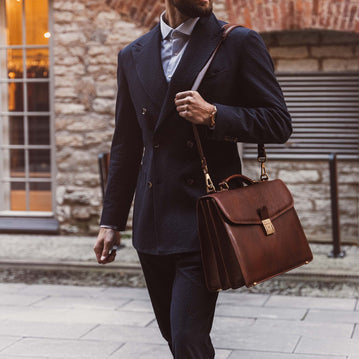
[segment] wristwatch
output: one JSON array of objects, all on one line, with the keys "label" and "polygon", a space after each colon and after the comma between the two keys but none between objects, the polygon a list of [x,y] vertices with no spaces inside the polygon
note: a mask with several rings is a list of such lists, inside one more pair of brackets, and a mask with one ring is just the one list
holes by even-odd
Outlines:
[{"label": "wristwatch", "polygon": [[211,129],[213,129],[215,126],[215,122],[216,118],[217,110],[216,106],[214,104],[214,108],[210,115],[210,122],[211,120],[209,127]]}]

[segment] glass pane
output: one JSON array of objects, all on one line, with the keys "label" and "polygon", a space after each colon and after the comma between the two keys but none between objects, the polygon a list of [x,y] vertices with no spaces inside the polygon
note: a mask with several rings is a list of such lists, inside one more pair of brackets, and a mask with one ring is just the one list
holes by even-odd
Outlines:
[{"label": "glass pane", "polygon": [[10,128],[9,135],[9,143],[12,145],[23,145],[24,143],[24,121],[23,117],[19,116],[10,116],[9,119],[9,130]]},{"label": "glass pane", "polygon": [[48,20],[48,0],[27,0],[25,3],[25,10],[26,32],[26,43],[32,45],[47,45],[49,37]]},{"label": "glass pane", "polygon": [[26,53],[27,58],[26,62],[27,70],[27,78],[48,78],[49,74],[48,49],[35,49],[33,50],[27,50]]},{"label": "glass pane", "polygon": [[22,50],[14,49],[10,49],[6,50],[0,50],[0,77],[3,79],[9,79],[22,78],[23,72],[23,65]]},{"label": "glass pane", "polygon": [[1,85],[0,98],[0,111],[15,111],[19,112],[24,110],[23,101],[23,83],[9,83]]},{"label": "glass pane", "polygon": [[25,211],[26,209],[26,196],[25,183],[21,182],[12,182],[10,185],[11,190],[10,203],[11,201],[10,208],[11,210],[16,211]]},{"label": "glass pane", "polygon": [[35,183],[30,183],[30,211],[51,211],[52,209],[51,187],[50,183],[37,182]]},{"label": "glass pane", "polygon": [[49,84],[46,82],[42,83],[29,83],[27,84],[28,94],[28,111],[49,111]]},{"label": "glass pane", "polygon": [[51,169],[50,160],[51,159],[50,150],[34,149],[30,150],[29,151],[29,165],[30,177],[35,177],[39,178],[40,177],[45,178],[50,177],[51,173]]},{"label": "glass pane", "polygon": [[13,177],[25,177],[25,153],[23,149],[10,149],[10,176]]},{"label": "glass pane", "polygon": [[29,132],[28,136],[30,145],[34,145],[38,144],[43,145],[49,145],[50,143],[50,118],[47,116],[31,116],[28,118],[29,124]]},{"label": "glass pane", "polygon": [[22,11],[23,1],[11,0],[6,0],[6,12],[7,34],[7,45],[18,45],[22,44]]}]

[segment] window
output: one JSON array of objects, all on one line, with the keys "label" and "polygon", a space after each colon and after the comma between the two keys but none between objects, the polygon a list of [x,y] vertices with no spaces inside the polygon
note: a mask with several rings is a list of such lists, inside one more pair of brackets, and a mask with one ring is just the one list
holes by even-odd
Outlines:
[{"label": "window", "polygon": [[[266,145],[267,153],[271,159],[283,159],[287,158],[306,159],[328,159],[329,153],[337,153],[338,157],[344,159],[359,159],[359,73],[343,73],[329,74],[321,73],[311,74],[286,75],[282,74],[277,76],[279,82],[282,88],[293,122],[293,134],[285,145]],[[257,150],[255,145],[244,144],[244,158],[256,158]]]},{"label": "window", "polygon": [[48,0],[0,0],[0,215],[10,213],[11,215],[51,213],[53,209],[53,172],[52,107],[50,99],[50,54],[49,5]]}]

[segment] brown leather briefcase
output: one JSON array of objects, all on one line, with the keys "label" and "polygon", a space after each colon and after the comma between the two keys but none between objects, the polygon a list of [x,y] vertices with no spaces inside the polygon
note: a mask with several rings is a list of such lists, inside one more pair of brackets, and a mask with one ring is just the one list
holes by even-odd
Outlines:
[{"label": "brown leather briefcase", "polygon": [[[286,186],[281,180],[255,182],[248,178],[240,175],[234,175],[221,184],[222,191],[211,193],[200,198],[197,204],[198,222],[203,264],[207,286],[210,291],[215,291],[244,286],[250,287],[278,275],[297,267],[310,262],[313,257],[293,204],[293,198]],[[247,186],[230,190],[228,188],[229,182],[234,180],[247,184]]]},{"label": "brown leather briefcase", "polygon": [[[279,179],[269,181],[265,167],[266,155],[263,143],[258,145],[258,160],[261,164],[261,174],[259,183],[241,175],[233,175],[221,183],[218,192],[212,182],[196,125],[192,124],[194,135],[199,153],[202,170],[204,174],[208,194],[198,199],[197,204],[197,214],[203,266],[207,286],[210,291],[217,291],[231,288],[235,289],[245,285],[249,287],[304,264],[309,263],[313,257],[299,219],[293,205],[293,199],[285,184]],[[197,90],[206,72],[219,48],[230,32],[239,25],[223,25],[224,32],[221,40],[207,62],[198,75],[192,87],[193,91]],[[230,184],[233,180],[240,184],[240,188],[230,189]]]}]

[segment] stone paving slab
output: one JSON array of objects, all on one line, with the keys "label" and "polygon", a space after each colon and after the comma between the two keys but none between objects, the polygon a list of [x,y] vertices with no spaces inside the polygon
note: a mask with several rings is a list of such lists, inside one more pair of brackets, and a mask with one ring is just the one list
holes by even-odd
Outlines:
[{"label": "stone paving slab", "polygon": [[342,323],[348,323],[359,324],[359,312],[355,311],[346,311],[324,310],[310,309],[306,317],[306,320],[311,321],[323,322]]},{"label": "stone paving slab", "polygon": [[270,296],[271,295],[265,294],[242,293],[241,292],[235,291],[226,291],[225,295],[219,295],[217,303],[220,304],[228,304],[241,305],[258,306],[262,306],[269,300]]},{"label": "stone paving slab", "polygon": [[355,329],[353,333],[353,336],[352,337],[359,340],[359,325],[355,325]]},{"label": "stone paving slab", "polygon": [[332,309],[353,311],[358,303],[358,299],[329,298],[307,297],[292,297],[284,296],[272,295],[268,301],[265,304],[266,307],[276,307],[297,308],[303,308],[310,309],[308,308],[317,309]]},{"label": "stone paving slab", "polygon": [[296,321],[264,319],[260,318],[256,320],[251,329],[264,332],[272,331],[278,334],[283,333],[288,333],[295,334],[303,336],[318,337],[334,338],[339,337],[350,338],[353,334],[354,329],[355,325],[347,323],[334,323],[336,324],[321,322],[314,322],[306,320],[302,321]]},{"label": "stone paving slab", "polygon": [[[128,343],[117,351],[108,358],[111,359],[169,359],[173,358],[170,353],[167,345],[154,345],[146,344],[139,346],[133,343]],[[219,349],[216,352],[216,359],[228,359],[232,351]]]},{"label": "stone paving slab", "polygon": [[101,310],[95,310],[83,308],[77,309],[45,308],[22,307],[20,308],[7,306],[0,308],[0,318],[7,319],[18,320],[20,319],[26,322],[39,321],[47,323],[67,323],[96,324],[115,324],[120,323],[124,325],[145,326],[151,322],[154,318],[153,313],[140,313],[134,312],[113,310],[109,309]]},{"label": "stone paving slab", "polygon": [[100,325],[95,328],[82,337],[82,339],[90,340],[109,341],[119,341],[128,343],[163,344],[163,339],[157,326],[155,327],[137,327],[122,325]]},{"label": "stone paving slab", "polygon": [[300,338],[300,335],[288,334],[283,334],[279,335],[270,332],[264,333],[249,331],[242,331],[238,330],[236,331],[213,331],[212,339],[215,347],[219,348],[248,350],[275,351],[285,353],[289,353],[293,352]]},{"label": "stone paving slab", "polygon": [[272,333],[276,333],[276,335],[289,334],[301,336],[336,338],[336,337],[349,338],[353,335],[354,328],[354,324],[333,324],[295,320],[265,319],[260,318],[256,319],[252,319],[227,317],[216,316],[213,328],[213,333],[220,333],[224,332],[231,333],[235,332],[239,336],[246,336],[247,333],[259,334]]},{"label": "stone paving slab", "polygon": [[68,296],[72,297],[77,296],[81,297],[86,296],[100,296],[107,288],[99,287],[73,286],[55,285],[39,284],[33,285],[28,285],[20,289],[18,293],[22,295],[26,295],[57,296],[63,297]]},{"label": "stone paving slab", "polygon": [[21,294],[16,294],[18,293],[11,294],[1,293],[0,300],[0,307],[1,305],[22,306],[31,305],[41,301],[45,299],[47,297],[43,296],[37,296],[33,295],[25,296]]},{"label": "stone paving slab", "polygon": [[240,306],[236,306],[224,304],[219,304],[217,307],[216,312],[218,315],[229,316],[233,316],[251,318],[286,319],[292,319],[299,320],[303,318],[306,313],[305,309],[280,308],[258,307]]},{"label": "stone paving slab", "polygon": [[[131,301],[131,299],[125,298],[112,298],[98,297],[72,297],[68,296],[64,297],[55,296],[48,296],[39,301],[33,303],[31,306],[35,308],[65,308],[72,309],[76,308],[99,309],[108,309],[113,310],[122,307]],[[0,301],[1,304],[1,298]]]},{"label": "stone paving slab", "polygon": [[24,353],[28,353],[39,358],[48,357],[50,352],[52,358],[65,358],[70,359],[74,358],[93,359],[106,358],[124,344],[121,343],[106,342],[106,345],[101,345],[101,342],[80,340],[73,340],[47,339],[43,338],[39,339],[29,338],[23,338],[23,339],[9,346],[0,353],[3,355],[20,355]]},{"label": "stone paving slab", "polygon": [[90,324],[68,323],[48,323],[41,321],[35,321],[27,322],[18,318],[21,320],[6,320],[0,324],[0,336],[5,336],[7,335],[23,337],[51,338],[74,339],[82,337],[98,325]]},{"label": "stone paving slab", "polygon": [[20,340],[21,340],[21,337],[11,336],[1,336],[0,339],[0,351],[3,350],[7,349],[6,348]]},{"label": "stone paving slab", "polygon": [[[0,359],[40,359],[37,357],[25,355],[17,356],[19,355],[12,356],[14,355],[5,354],[7,355],[1,355],[0,353]],[[52,359],[54,358],[46,357],[41,358],[44,359]]]},{"label": "stone paving slab", "polygon": [[105,290],[99,292],[96,296],[96,297],[101,298],[99,297],[112,298],[119,298],[124,299],[122,298],[137,299],[142,299],[149,300],[149,295],[147,291],[142,288],[121,287],[121,288],[120,292],[118,287],[111,287],[107,288],[103,289]]},{"label": "stone paving slab", "polygon": [[145,344],[139,346],[138,344],[134,343],[127,343],[110,356],[109,359],[165,359],[169,359],[173,358],[170,353],[167,345]]},{"label": "stone paving slab", "polygon": [[132,300],[121,307],[121,310],[131,311],[140,312],[151,312],[153,311],[151,303],[147,300]]},{"label": "stone paving slab", "polygon": [[0,283],[0,293],[3,294],[16,294],[28,287],[26,284],[12,283]]},{"label": "stone paving slab", "polygon": [[294,353],[310,354],[323,355],[357,355],[359,352],[359,340],[354,339],[338,338],[334,340],[329,340],[325,338],[318,338],[302,337]]},{"label": "stone paving slab", "polygon": [[234,350],[228,359],[346,359],[346,356],[334,356],[326,357],[314,355],[301,354],[281,353],[256,352],[250,351],[240,351]]}]

